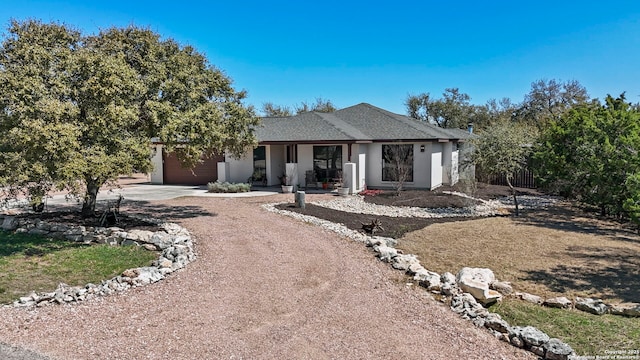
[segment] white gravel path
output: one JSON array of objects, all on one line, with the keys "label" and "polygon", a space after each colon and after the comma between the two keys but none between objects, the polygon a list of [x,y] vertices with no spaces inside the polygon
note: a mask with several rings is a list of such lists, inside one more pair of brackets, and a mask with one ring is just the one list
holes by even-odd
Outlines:
[{"label": "white gravel path", "polygon": [[[438,208],[402,207],[378,205],[373,203],[365,202],[363,196],[348,196],[346,197],[336,197],[332,199],[312,202],[313,204],[345,212],[394,217],[414,217],[429,218],[462,217],[493,216],[501,213],[500,209],[510,209],[514,207],[512,198],[504,198],[486,201],[478,199],[473,199],[480,201],[480,204],[462,208]],[[553,197],[545,196],[519,196],[518,200],[521,208],[544,208],[554,203],[559,200]],[[451,192],[451,196],[461,196],[469,198],[469,196],[459,193]]]}]

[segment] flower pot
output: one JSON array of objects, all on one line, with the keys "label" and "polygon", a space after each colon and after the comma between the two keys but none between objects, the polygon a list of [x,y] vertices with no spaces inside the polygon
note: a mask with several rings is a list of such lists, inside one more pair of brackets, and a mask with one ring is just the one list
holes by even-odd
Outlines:
[{"label": "flower pot", "polygon": [[349,194],[349,188],[338,187],[337,191],[340,196],[348,196]]},{"label": "flower pot", "polygon": [[293,191],[293,185],[283,185],[281,186],[282,190],[282,193],[292,193]]},{"label": "flower pot", "polygon": [[327,188],[328,190],[328,183],[323,183],[322,186],[322,188],[326,190]]}]

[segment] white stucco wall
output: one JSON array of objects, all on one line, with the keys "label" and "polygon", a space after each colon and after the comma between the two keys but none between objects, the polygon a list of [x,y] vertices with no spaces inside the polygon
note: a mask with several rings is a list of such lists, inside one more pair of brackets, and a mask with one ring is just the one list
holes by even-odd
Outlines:
[{"label": "white stucco wall", "polygon": [[280,181],[279,177],[283,176],[286,172],[286,145],[271,145],[266,147],[266,157],[268,186],[276,185],[280,185],[281,181]]},{"label": "white stucco wall", "polygon": [[434,189],[442,185],[443,181],[443,146],[441,143],[437,143],[433,142],[431,146],[431,184],[430,188]]},{"label": "white stucco wall", "polygon": [[459,153],[457,150],[452,152],[451,165],[451,185],[455,185],[459,180]]},{"label": "white stucco wall", "polygon": [[313,170],[313,145],[298,145],[298,177],[302,186],[307,186],[306,181],[306,171]]},{"label": "white stucco wall", "polygon": [[[403,186],[407,188],[431,188],[432,179],[431,176],[431,154],[432,144],[429,142],[413,143],[414,159],[413,182],[406,182]],[[366,180],[367,186],[373,187],[390,188],[395,186],[394,182],[382,181],[382,143],[367,144],[366,165]],[[421,153],[420,148],[423,144],[426,150]],[[405,143],[384,143],[387,144],[407,144]]]},{"label": "white stucco wall", "polygon": [[365,167],[366,181],[366,187],[383,187],[387,185],[382,183],[382,144],[377,143],[367,144],[366,163]]},{"label": "white stucco wall", "polygon": [[[430,172],[430,163],[431,159],[430,155],[431,149],[431,143],[427,142],[414,144],[414,179],[413,183],[406,184],[405,187],[422,188],[430,188],[431,181]],[[420,151],[422,145],[425,149],[424,152]]]},{"label": "white stucco wall", "polygon": [[[445,183],[456,183],[459,177],[458,172],[460,151],[451,151],[447,156],[446,151],[447,147],[451,148],[451,144],[433,142],[413,143],[414,151],[414,180],[403,185],[407,188],[425,188],[434,189]],[[382,181],[382,143],[373,143],[369,144],[352,144],[352,161],[356,163],[356,181],[358,186],[357,190],[361,190],[365,184],[370,187],[389,188],[394,186],[393,182]],[[285,145],[267,145],[266,150],[266,158],[268,185],[279,185],[279,177],[285,172],[286,150]],[[229,164],[229,181],[236,182],[246,182],[253,172],[253,151],[249,151],[240,159],[233,159],[227,155],[226,160]],[[306,187],[306,171],[313,170],[313,144],[298,145],[298,163],[297,167],[298,183]],[[158,170],[151,174],[151,182],[156,183],[161,183],[162,167],[162,159],[161,150],[153,157],[154,165]],[[343,169],[348,159],[348,145],[342,145],[342,152]],[[420,146],[424,144],[425,152],[420,151]]]},{"label": "white stucco wall", "polygon": [[369,144],[356,144],[357,148],[354,150],[352,147],[352,155],[357,157],[356,161],[357,177],[357,191],[363,190],[366,184],[367,159],[367,152]]},{"label": "white stucco wall", "polygon": [[245,183],[252,176],[253,172],[253,150],[248,150],[240,159],[236,159],[228,155],[225,156],[225,161],[229,163],[228,170],[227,178],[226,180],[233,183]]},{"label": "white stucco wall", "polygon": [[150,175],[150,182],[153,184],[163,184],[163,172],[162,149],[162,145],[157,144],[152,146],[155,148],[152,151],[152,156],[151,161],[153,165],[153,169]]},{"label": "white stucco wall", "polygon": [[452,165],[451,167],[452,155],[453,143],[449,141],[450,142],[442,143],[442,147],[443,151],[442,153],[443,173],[442,184],[451,184],[452,178]]}]

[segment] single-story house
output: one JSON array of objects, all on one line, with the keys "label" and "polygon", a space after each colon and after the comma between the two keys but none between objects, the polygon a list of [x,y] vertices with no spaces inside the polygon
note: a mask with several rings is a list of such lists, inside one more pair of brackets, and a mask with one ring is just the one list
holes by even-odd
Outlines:
[{"label": "single-story house", "polygon": [[[164,155],[159,144],[154,159],[156,169],[151,177],[153,183],[187,183],[186,179],[202,183],[217,180],[233,182],[244,182],[251,181],[268,186],[280,184],[282,177],[286,174],[288,184],[308,187],[318,186],[322,183],[339,183],[355,192],[365,188],[387,188],[395,186],[400,176],[405,188],[433,189],[445,184],[455,184],[459,178],[459,147],[470,135],[467,131],[456,129],[444,129],[403,115],[392,113],[366,103],[362,103],[330,113],[308,112],[286,117],[265,117],[256,131],[258,146],[237,160],[229,156],[209,160],[193,170],[181,169],[169,153]],[[398,170],[398,164],[402,165],[402,176]],[[176,173],[187,179],[179,178],[176,182]]]}]

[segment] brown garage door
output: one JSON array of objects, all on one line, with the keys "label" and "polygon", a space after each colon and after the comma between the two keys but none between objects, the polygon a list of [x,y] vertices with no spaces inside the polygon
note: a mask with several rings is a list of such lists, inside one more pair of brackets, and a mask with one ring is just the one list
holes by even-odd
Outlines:
[{"label": "brown garage door", "polygon": [[183,168],[174,153],[163,153],[163,172],[164,184],[197,185],[203,185],[217,180],[217,163],[225,160],[223,156],[215,156],[209,159],[205,159],[194,168],[193,169]]}]

